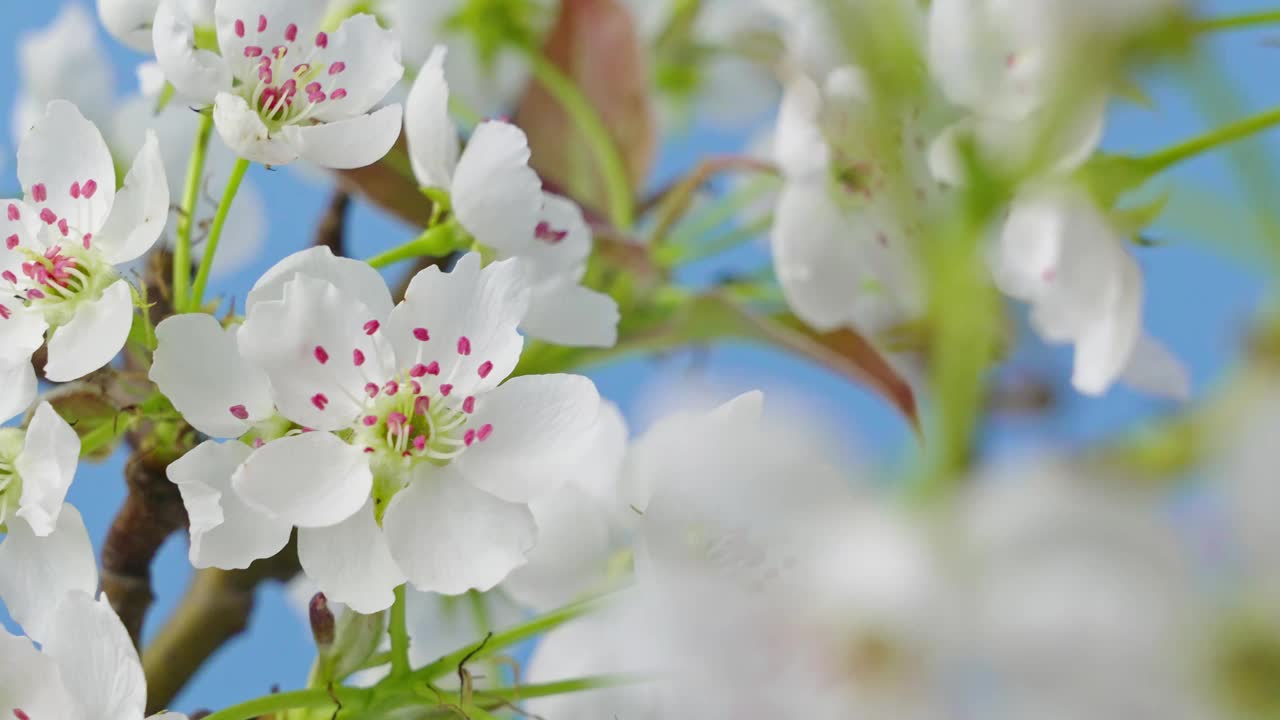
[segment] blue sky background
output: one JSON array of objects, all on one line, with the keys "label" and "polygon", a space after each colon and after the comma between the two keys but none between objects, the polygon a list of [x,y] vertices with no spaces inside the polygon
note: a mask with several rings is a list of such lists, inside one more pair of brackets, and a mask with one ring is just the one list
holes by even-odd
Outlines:
[{"label": "blue sky background", "polygon": [[[1197,398],[1211,391],[1237,359],[1241,338],[1263,296],[1263,276],[1255,257],[1233,250],[1251,241],[1247,224],[1229,206],[1212,217],[1177,199],[1187,187],[1225,199],[1236,194],[1228,164],[1219,156],[1188,162],[1161,183],[1176,192],[1167,218],[1152,234],[1165,244],[1139,252],[1147,283],[1147,327],[1191,367]],[[655,409],[650,392],[692,376],[706,380],[700,387],[718,399],[763,386],[775,402],[822,413],[845,446],[890,465],[911,450],[914,441],[900,420],[870,393],[803,362],[763,349],[726,345],[705,353],[683,353],[656,361],[627,362],[591,373],[605,396],[619,403],[633,424],[641,426]],[[279,587],[264,592],[247,635],[224,647],[173,706],[180,711],[219,707],[266,693],[274,685],[297,688],[304,680],[312,653],[308,631],[288,607]],[[1053,380],[1064,401],[1051,417],[996,420],[984,440],[993,452],[1023,452],[1033,448],[1083,443],[1177,408],[1118,389],[1103,399],[1084,399],[1069,393],[1070,353],[1043,347],[1030,338],[1009,364],[1008,373],[1040,373]],[[267,173],[255,166],[256,181],[267,202],[270,232],[266,252],[255,266],[214,290],[243,294],[259,273],[284,255],[307,246],[328,194],[290,172]],[[1117,104],[1106,143],[1109,149],[1136,152],[1158,148],[1208,127],[1182,85],[1166,74],[1141,79],[1155,103],[1153,108]],[[1223,35],[1206,43],[1241,88],[1249,111],[1280,102],[1276,80],[1280,57],[1280,28]],[[69,0],[35,3],[8,1],[0,33],[0,138],[10,138],[6,127],[19,80],[15,62],[16,42],[23,32],[46,25]],[[101,465],[83,467],[69,497],[81,510],[97,546],[123,496],[122,457]],[[666,143],[654,181],[673,176],[702,155],[741,148],[751,134],[746,130],[727,132],[698,127]],[[146,630],[153,633],[181,595],[191,571],[186,561],[186,537],[175,537],[165,546],[156,568],[158,598]],[[364,256],[408,240],[409,231],[360,206],[349,223],[355,256]],[[114,43],[103,32],[101,40],[112,50],[118,95],[134,90],[133,68],[141,57]],[[1201,4],[1206,15],[1268,8],[1268,2],[1220,0]],[[761,245],[738,252],[728,261],[733,268],[759,264],[767,256]],[[705,282],[727,266],[723,263],[702,263],[688,272],[690,282]],[[0,164],[0,189],[14,188],[12,146]],[[1255,148],[1275,149],[1273,137],[1252,143]]]}]

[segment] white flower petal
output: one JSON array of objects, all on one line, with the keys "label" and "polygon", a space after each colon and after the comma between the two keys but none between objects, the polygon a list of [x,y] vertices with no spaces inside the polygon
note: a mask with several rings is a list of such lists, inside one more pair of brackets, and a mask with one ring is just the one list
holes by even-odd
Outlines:
[{"label": "white flower petal", "polygon": [[1105,392],[1120,376],[1128,365],[1142,333],[1142,306],[1143,284],[1141,272],[1136,263],[1127,253],[1121,253],[1120,276],[1114,299],[1104,315],[1094,318],[1077,340],[1072,383],[1078,391],[1088,395],[1099,395]]},{"label": "white flower petal", "polygon": [[84,303],[78,308],[71,322],[54,330],[48,341],[48,362],[45,368],[45,375],[50,381],[65,382],[75,380],[108,364],[124,346],[133,322],[133,304],[132,291],[127,281],[121,279],[106,288],[98,300]]},{"label": "white flower petal", "polygon": [[609,561],[613,550],[608,510],[596,498],[574,485],[566,485],[548,496],[534,501],[530,505],[538,530],[536,547],[529,553],[527,563],[513,571],[503,583],[502,588],[523,605],[538,611],[554,609],[603,586],[607,578]]},{"label": "white flower petal", "polygon": [[[218,0],[214,9],[214,21],[220,51],[239,79],[249,82],[256,81],[257,58],[246,56],[246,47],[256,47],[267,51],[278,46],[311,49],[326,12],[326,3],[313,0]],[[290,34],[294,35],[296,42],[288,39]]]},{"label": "white flower petal", "polygon": [[4,392],[0,393],[0,424],[26,411],[37,395],[38,384],[33,365],[29,359],[10,364],[0,364],[0,387],[4,388]]},{"label": "white flower petal", "polygon": [[298,536],[298,554],[301,565],[308,578],[315,582],[331,601],[344,603],[358,613],[371,614],[387,610],[394,601],[393,590],[405,582],[405,576],[392,558],[382,531],[375,521],[372,500],[368,499],[359,510],[339,524],[329,527],[300,529]]},{"label": "white flower petal", "polygon": [[388,153],[401,135],[402,109],[399,104],[383,107],[371,113],[311,126],[288,126],[282,132],[289,137],[290,144],[297,148],[303,158],[320,166],[337,169],[361,168],[375,163]]},{"label": "white flower petal", "polygon": [[170,465],[166,471],[169,479],[178,486],[190,518],[190,562],[197,568],[216,567],[226,569],[245,569],[255,560],[274,556],[288,543],[292,526],[246,504],[231,487],[231,478],[253,451],[247,445],[237,442],[220,443],[207,440]]},{"label": "white flower petal", "polygon": [[469,141],[456,168],[451,194],[454,213],[458,220],[480,243],[509,255],[519,254],[534,241],[534,234],[542,204],[541,180],[528,165],[530,154],[527,138],[523,131],[511,124],[499,121],[487,121],[478,126]]},{"label": "white flower petal", "polygon": [[328,281],[345,295],[356,298],[377,318],[385,318],[392,310],[394,303],[385,281],[379,273],[365,262],[337,256],[327,247],[319,246],[289,255],[268,270],[256,283],[246,299],[246,312],[250,311],[259,302],[283,299],[284,286],[295,277],[300,274]]},{"label": "white flower petal", "polygon": [[156,134],[148,130],[147,139],[135,159],[116,198],[110,215],[93,242],[103,253],[107,261],[119,265],[140,257],[154,246],[167,221],[170,201],[169,188]]},{"label": "white flower petal", "polygon": [[774,159],[789,177],[802,177],[825,173],[830,163],[830,151],[818,123],[823,101],[821,90],[809,77],[799,76],[787,85],[780,107],[774,141]]},{"label": "white flower petal", "polygon": [[[9,271],[20,277],[22,263],[28,261],[25,251],[44,251],[45,247],[38,237],[43,224],[39,217],[39,211],[20,199],[0,200],[0,272]],[[4,356],[4,351],[0,349],[0,357]]]},{"label": "white flower petal", "polygon": [[492,425],[492,436],[471,446],[455,463],[468,479],[482,489],[508,501],[525,502],[553,491],[565,481],[568,470],[581,460],[594,436],[600,401],[595,385],[587,378],[575,375],[537,375],[512,378],[498,388],[478,398],[470,427]]},{"label": "white flower petal", "polygon": [[118,40],[135,51],[143,53],[151,53],[153,49],[151,28],[153,19],[157,13],[158,0],[97,0],[98,15],[109,33]]},{"label": "white flower petal", "polygon": [[540,289],[531,294],[529,311],[520,326],[529,335],[555,344],[569,346],[610,348],[617,343],[617,328],[620,316],[616,301],[608,295],[573,284],[547,289]]},{"label": "white flower petal", "polygon": [[191,425],[204,434],[218,438],[236,438],[249,431],[252,425],[275,414],[266,373],[245,359],[239,351],[236,328],[223,328],[215,318],[206,314],[183,314],[168,317],[156,327],[157,346],[149,374],[150,378]]},{"label": "white flower petal", "polygon": [[66,504],[59,513],[56,530],[45,537],[36,536],[23,520],[7,522],[8,535],[0,544],[0,595],[10,616],[23,627],[27,635],[42,643],[53,629],[55,620],[53,615],[58,598],[71,591],[95,592],[98,580],[95,556],[80,514],[73,505]]},{"label": "white flower petal", "polygon": [[79,711],[76,716],[82,718],[143,718],[146,695],[146,683],[138,656],[128,632],[104,596],[95,601],[90,593],[74,592],[63,597],[54,612],[48,637],[43,640],[43,651],[56,662],[68,691]]},{"label": "white flower petal", "polygon": [[[401,61],[401,49],[399,37],[393,31],[382,28],[372,14],[362,13],[346,19],[329,37],[328,47],[318,52],[318,63],[333,70],[335,62],[341,62],[341,72],[329,75],[329,99],[317,106],[315,117],[321,121],[330,122],[366,113],[385,97],[405,73]],[[345,97],[334,99],[333,92],[339,88],[346,91]]]},{"label": "white flower petal", "polygon": [[32,354],[43,344],[47,325],[41,312],[37,309],[31,309],[8,297],[0,297],[0,304],[5,307],[4,313],[0,313],[0,365],[11,366],[24,362],[29,363]]},{"label": "white flower petal", "polygon": [[269,166],[289,164],[299,158],[301,150],[294,142],[291,135],[283,133],[271,134],[259,116],[242,97],[225,92],[219,92],[214,101],[214,122],[219,134],[228,147],[240,157]]},{"label": "white flower petal", "polygon": [[500,583],[510,572],[524,563],[526,554],[536,545],[537,528],[528,507],[503,501],[475,488],[450,467],[438,468],[422,465],[416,468],[410,485],[395,496],[384,515],[383,526],[392,555],[415,587],[421,591],[457,595],[473,589],[488,590]]},{"label": "white flower petal", "polygon": [[[97,233],[110,212],[115,194],[115,169],[109,150],[98,128],[85,118],[72,103],[57,99],[48,105],[44,114],[19,146],[17,171],[28,202],[74,223],[80,233]],[[85,199],[78,189],[91,180],[95,187],[91,198]]]},{"label": "white flower petal", "polygon": [[0,628],[0,706],[10,709],[21,710],[28,718],[75,718],[75,710],[56,663],[52,658],[37,650],[27,638],[12,635]]},{"label": "white flower petal", "polygon": [[1139,340],[1121,377],[1122,382],[1134,389],[1147,394],[1179,401],[1188,401],[1191,395],[1191,378],[1187,368],[1164,344],[1152,337],[1144,334]]},{"label": "white flower petal", "polygon": [[391,378],[394,356],[382,333],[368,331],[375,328],[376,318],[359,300],[345,294],[325,280],[298,273],[284,286],[282,300],[254,304],[238,334],[241,351],[249,360],[265,370],[270,380],[274,399],[282,415],[302,425],[319,430],[337,430],[348,426],[364,407],[366,384],[381,386]]},{"label": "white flower petal", "polygon": [[49,403],[41,402],[27,427],[23,449],[15,461],[15,468],[22,479],[22,492],[17,516],[25,519],[37,536],[46,536],[55,529],[68,490],[74,477],[78,462],[81,444],[78,436],[68,423],[60,417]]},{"label": "white flower petal", "polygon": [[390,315],[386,330],[402,366],[409,367],[414,364],[438,362],[441,368],[440,381],[452,384],[456,395],[463,396],[477,394],[496,386],[514,370],[523,348],[523,339],[516,329],[528,309],[528,291],[524,287],[517,260],[496,262],[481,270],[479,254],[470,253],[458,260],[451,272],[444,273],[434,266],[420,272],[411,280],[403,301]]},{"label": "white flower petal", "polygon": [[327,432],[309,432],[275,440],[256,450],[241,466],[232,479],[232,486],[246,503],[287,523],[300,527],[327,527],[342,522],[358,510],[369,497],[372,487],[372,475],[366,454]]},{"label": "white flower petal", "polygon": [[155,55],[167,81],[182,95],[200,103],[211,103],[221,93],[231,89],[233,80],[230,66],[215,52],[196,48],[194,22],[179,0],[162,0],[154,14],[154,22],[147,38],[154,44]]},{"label": "white flower petal", "polygon": [[409,156],[415,176],[421,186],[449,190],[458,161],[460,149],[458,132],[449,114],[449,88],[444,75],[444,68],[447,52],[444,46],[437,46],[421,68],[406,101],[404,122]]}]

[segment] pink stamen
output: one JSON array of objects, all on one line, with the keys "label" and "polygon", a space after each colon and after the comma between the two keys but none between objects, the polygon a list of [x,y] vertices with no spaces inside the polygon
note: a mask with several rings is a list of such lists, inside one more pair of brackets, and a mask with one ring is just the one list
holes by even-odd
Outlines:
[{"label": "pink stamen", "polygon": [[11,318],[12,314],[8,307],[0,303],[0,319],[7,320]]},{"label": "pink stamen", "polygon": [[69,233],[69,225],[66,219],[64,218],[57,221],[57,226],[60,232],[63,236],[67,236]]},{"label": "pink stamen", "polygon": [[20,212],[17,206],[12,203],[8,205],[7,212],[7,217],[9,221],[18,221],[20,218]]},{"label": "pink stamen", "polygon": [[323,32],[319,32],[316,36],[315,41],[316,46],[320,48],[326,48],[328,44],[328,37],[327,33]]},{"label": "pink stamen", "polygon": [[73,181],[73,182],[70,188],[70,194],[73,199],[79,199],[81,196],[81,187],[79,181]]},{"label": "pink stamen", "polygon": [[98,186],[95,180],[89,178],[82,186],[82,197],[85,199],[91,199],[96,192]]},{"label": "pink stamen", "polygon": [[85,233],[82,240],[82,244],[84,249],[90,249],[92,237],[93,237],[92,233]]},{"label": "pink stamen", "polygon": [[492,371],[494,367],[492,361],[486,361],[481,364],[477,370],[479,377],[483,379],[487,377]]},{"label": "pink stamen", "polygon": [[464,441],[465,445],[469,447],[475,442],[476,436],[476,432],[472,429],[468,429],[464,435]]},{"label": "pink stamen", "polygon": [[329,402],[328,398],[323,393],[318,393],[311,398],[311,403],[318,409],[322,411],[325,410]]},{"label": "pink stamen", "polygon": [[370,447],[366,447],[363,452],[367,454],[371,454],[375,453],[375,452],[374,448]]},{"label": "pink stamen", "polygon": [[35,300],[40,300],[45,298],[45,294],[38,289],[33,288],[28,290],[26,294],[28,299]]},{"label": "pink stamen", "polygon": [[371,399],[375,397],[379,394],[380,389],[378,385],[374,383],[370,382],[365,385],[364,389]]},{"label": "pink stamen", "polygon": [[273,71],[268,67],[262,67],[259,71],[259,78],[260,82],[270,85],[273,81]]},{"label": "pink stamen", "polygon": [[372,335],[378,331],[380,327],[380,323],[376,320],[370,320],[363,326],[364,330],[367,335]]},{"label": "pink stamen", "polygon": [[333,100],[341,100],[347,96],[347,91],[343,88],[340,88],[333,90],[329,97]]},{"label": "pink stamen", "polygon": [[253,442],[253,446],[255,449],[263,447],[266,444],[264,440],[260,438],[255,438]]},{"label": "pink stamen", "polygon": [[423,435],[419,435],[413,439],[412,443],[415,449],[420,452],[424,451],[426,446],[426,442],[427,438]]},{"label": "pink stamen", "polygon": [[392,396],[396,395],[399,391],[399,383],[393,380],[386,383],[383,390],[388,396]]},{"label": "pink stamen", "polygon": [[256,46],[246,46],[244,49],[244,56],[248,58],[253,58],[262,56],[264,51],[262,47]]},{"label": "pink stamen", "polygon": [[479,430],[476,437],[481,441],[487,440],[491,435],[493,431],[493,425],[486,423]]},{"label": "pink stamen", "polygon": [[298,28],[296,24],[291,23],[286,26],[284,34],[285,39],[290,42],[294,42],[297,38]]},{"label": "pink stamen", "polygon": [[362,351],[358,349],[353,349],[353,363],[356,367],[360,367],[365,363],[366,359],[365,355]]},{"label": "pink stamen", "polygon": [[470,355],[472,349],[470,340],[465,335],[459,338],[457,345],[457,353],[464,356]]},{"label": "pink stamen", "polygon": [[465,413],[470,414],[474,412],[475,406],[475,399],[473,396],[469,396],[463,401],[462,408]]},{"label": "pink stamen", "polygon": [[15,708],[13,711],[14,716],[19,720],[30,720],[30,717],[23,710]]},{"label": "pink stamen", "polygon": [[362,421],[366,427],[371,427],[377,424],[378,420],[377,416],[371,415],[365,415]]},{"label": "pink stamen", "polygon": [[414,329],[412,332],[414,337],[421,342],[426,342],[430,340],[430,336],[428,330],[425,328],[420,327]]},{"label": "pink stamen", "polygon": [[422,391],[422,387],[420,383],[416,380],[411,380],[410,383],[411,392],[414,396],[421,395]]},{"label": "pink stamen", "polygon": [[265,15],[260,15],[258,21],[258,32],[261,33],[265,31],[267,27],[268,21]]},{"label": "pink stamen", "polygon": [[40,217],[47,225],[53,225],[57,220],[57,216],[50,208],[46,207],[41,210]]},{"label": "pink stamen", "polygon": [[567,235],[568,230],[554,230],[548,221],[540,221],[535,230],[535,235],[536,239],[552,244],[557,244],[562,241]]},{"label": "pink stamen", "polygon": [[36,202],[45,202],[47,199],[47,187],[42,183],[37,183],[32,188],[32,193],[33,197]]},{"label": "pink stamen", "polygon": [[408,422],[408,418],[403,413],[397,412],[392,412],[387,417],[387,424],[395,428],[398,428],[404,425]]},{"label": "pink stamen", "polygon": [[304,91],[309,95],[313,95],[319,92],[323,88],[319,82],[314,81],[305,86]]},{"label": "pink stamen", "polygon": [[283,45],[279,45],[272,48],[272,55],[277,59],[281,59],[287,55],[287,47]]},{"label": "pink stamen", "polygon": [[427,396],[420,396],[415,400],[414,409],[415,414],[424,415],[429,411],[430,405],[430,398]]},{"label": "pink stamen", "polygon": [[327,363],[329,359],[329,355],[323,346],[316,346],[313,352],[315,359],[322,365]]},{"label": "pink stamen", "polygon": [[337,75],[343,72],[346,67],[345,63],[341,61],[338,61],[331,64],[327,73],[331,76]]},{"label": "pink stamen", "polygon": [[427,366],[420,363],[413,366],[410,370],[410,376],[414,378],[420,378],[427,374]]},{"label": "pink stamen", "polygon": [[[309,63],[301,63],[293,68],[293,74],[298,75],[304,74],[310,71],[310,67]],[[318,90],[318,83],[312,83],[313,85],[317,85]]]},{"label": "pink stamen", "polygon": [[7,270],[2,273],[0,273],[0,277],[9,282],[13,284],[17,284],[17,277],[10,271]]},{"label": "pink stamen", "polygon": [[440,367],[438,362],[433,361],[427,365],[426,369],[426,373],[433,376],[438,376],[440,373]]},{"label": "pink stamen", "polygon": [[247,409],[244,405],[235,405],[229,408],[229,411],[232,416],[240,420],[247,420],[249,416]]},{"label": "pink stamen", "polygon": [[6,238],[5,245],[7,250],[12,250],[16,248],[19,244],[20,240],[17,234],[13,234]]},{"label": "pink stamen", "polygon": [[245,35],[245,25],[242,19],[237,19],[234,24],[234,31],[237,37],[243,38]]},{"label": "pink stamen", "polygon": [[447,397],[452,392],[453,386],[452,384],[446,384],[442,384],[439,388],[441,395]]}]

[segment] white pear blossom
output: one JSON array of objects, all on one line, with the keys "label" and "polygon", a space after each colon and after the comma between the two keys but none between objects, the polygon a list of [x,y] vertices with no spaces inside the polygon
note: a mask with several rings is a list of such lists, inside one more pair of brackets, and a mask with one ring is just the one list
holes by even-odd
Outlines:
[{"label": "white pear blossom", "polygon": [[[153,379],[196,426],[232,438],[278,413],[300,428],[252,449],[242,443],[206,444],[170,467],[170,476],[201,509],[192,534],[201,534],[207,562],[243,565],[282,547],[291,527],[299,527],[299,555],[305,572],[331,598],[366,613],[390,607],[393,588],[407,580],[420,590],[450,594],[493,587],[524,562],[538,532],[527,503],[559,486],[591,438],[600,400],[589,379],[569,375],[525,376],[502,382],[514,369],[524,342],[516,329],[528,301],[513,262],[498,262],[482,270],[477,254],[464,255],[450,274],[431,267],[414,278],[403,302],[394,306],[382,277],[364,263],[336,258],[320,247],[288,257],[261,279],[249,297],[245,324],[232,336],[213,322],[176,318],[161,325]],[[232,529],[232,521],[255,527],[253,533]]]},{"label": "white pear blossom", "polygon": [[328,168],[366,167],[386,154],[400,134],[401,106],[391,105],[369,112],[401,79],[400,48],[397,36],[379,27],[373,15],[353,15],[331,34],[320,29],[325,4],[306,0],[275,0],[266,3],[247,0],[217,0],[213,9],[220,54],[196,46],[195,20],[177,0],[161,1],[152,30],[156,56],[169,82],[181,93],[201,102],[212,102],[216,128],[227,145],[243,158],[269,165],[283,165],[301,158]]},{"label": "white pear blossom", "polygon": [[1126,244],[1126,238],[1081,187],[1058,185],[1025,191],[1014,203],[991,251],[990,265],[995,283],[1005,294],[1031,304],[1031,322],[1036,331],[1051,343],[1073,343],[1075,350],[1073,384],[1082,394],[1101,395],[1118,379],[1147,392],[1181,398],[1190,393],[1187,372],[1163,346],[1142,332],[1143,277]]},{"label": "white pear blossom", "polygon": [[51,381],[72,381],[107,364],[125,344],[133,319],[133,291],[115,267],[141,256],[156,242],[168,216],[169,192],[157,140],[151,134],[138,154],[118,193],[115,186],[115,170],[109,150],[97,128],[70,103],[55,100],[27,136],[18,151],[18,173],[25,192],[25,200],[0,200],[0,344],[6,347],[4,355],[25,364],[47,336],[49,359],[44,372]]},{"label": "white pear blossom", "polygon": [[455,218],[475,239],[505,258],[520,258],[526,283],[531,287],[530,309],[521,326],[528,334],[559,344],[609,347],[616,343],[619,316],[616,303],[606,295],[580,286],[591,249],[591,234],[580,209],[570,200],[542,191],[540,179],[528,164],[530,153],[526,134],[512,124],[488,120],[477,127],[461,156],[457,131],[447,112],[450,88],[444,77],[445,48],[438,47],[423,66],[407,99],[405,118],[409,153],[415,175],[422,186],[447,191]]},{"label": "white pear blossom", "polygon": [[[99,18],[108,31],[119,41],[134,50],[145,53],[153,53],[152,31],[153,21],[161,0],[96,0]],[[213,10],[214,0],[176,0],[197,26],[211,26],[213,22]]]},{"label": "white pear blossom", "polygon": [[51,24],[44,28],[22,34],[17,45],[20,88],[13,105],[12,133],[14,144],[20,144],[28,131],[44,113],[48,103],[55,100],[66,100],[76,103],[82,114],[100,126],[110,117],[113,82],[112,68],[90,16],[79,4],[65,4]]},{"label": "white pear blossom", "polygon": [[774,267],[789,305],[805,322],[822,331],[848,326],[874,333],[916,317],[923,311],[924,301],[917,256],[919,221],[900,217],[895,202],[908,192],[915,210],[923,216],[942,190],[927,174],[924,160],[926,116],[901,119],[902,148],[875,148],[865,135],[867,113],[874,112],[858,71],[845,67],[829,76],[825,91],[806,76],[797,76],[787,87],[780,110],[775,139],[774,157],[783,170],[785,183],[778,201],[772,235]]}]

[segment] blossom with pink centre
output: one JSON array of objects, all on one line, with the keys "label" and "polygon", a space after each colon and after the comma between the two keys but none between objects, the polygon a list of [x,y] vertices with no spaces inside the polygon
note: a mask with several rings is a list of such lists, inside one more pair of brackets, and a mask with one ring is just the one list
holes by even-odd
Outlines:
[{"label": "blossom with pink centre", "polygon": [[149,135],[118,193],[111,155],[98,129],[70,103],[55,100],[27,135],[18,151],[18,174],[26,193],[25,200],[0,200],[0,338],[0,373],[16,367],[28,374],[30,356],[47,338],[48,351],[47,378],[58,382],[75,380],[107,364],[123,348],[133,321],[133,292],[116,267],[146,254],[159,237],[168,216],[169,192],[156,137]]},{"label": "blossom with pink centre", "polygon": [[613,298],[581,286],[593,238],[579,207],[566,198],[543,192],[538,176],[528,165],[530,154],[527,138],[519,128],[501,121],[485,121],[474,132],[464,151],[460,152],[457,130],[448,114],[449,88],[444,76],[445,49],[436,47],[418,75],[406,103],[405,128],[410,158],[416,178],[425,187],[447,191],[455,219],[475,239],[502,257],[520,259],[524,284],[530,288],[530,308],[520,327],[529,335],[562,345],[610,347],[616,343],[619,312]]},{"label": "blossom with pink centre", "polygon": [[[392,590],[407,580],[420,590],[450,594],[493,587],[519,566],[536,543],[537,529],[528,503],[556,489],[592,439],[600,399],[589,379],[565,375],[508,378],[524,344],[517,328],[528,303],[515,263],[501,261],[481,270],[478,254],[465,255],[450,274],[431,268],[415,277],[402,303],[394,306],[382,277],[365,264],[335,257],[318,247],[286,258],[261,279],[249,296],[245,321],[233,338],[213,321],[199,321],[206,336],[222,336],[218,357],[196,360],[197,343],[169,333],[196,322],[162,323],[153,378],[195,424],[231,438],[277,410],[297,428],[254,449],[243,443],[206,443],[170,467],[170,478],[180,485],[202,543],[221,546],[205,560],[220,567],[239,567],[278,550],[297,526],[302,569],[331,598],[364,613],[385,609],[393,602]],[[241,375],[237,380],[218,375],[229,364]]]},{"label": "blossom with pink centre", "polygon": [[331,34],[320,29],[325,13],[324,4],[307,0],[217,0],[213,9],[220,54],[195,46],[195,21],[179,0],[162,0],[155,16],[152,35],[157,59],[167,78],[179,92],[200,102],[212,102],[216,128],[227,145],[243,158],[269,165],[287,164],[301,158],[329,168],[359,168],[377,161],[390,150],[401,130],[401,106],[391,105],[370,112],[402,78],[399,38],[379,26],[372,15],[362,14],[349,18]]}]

